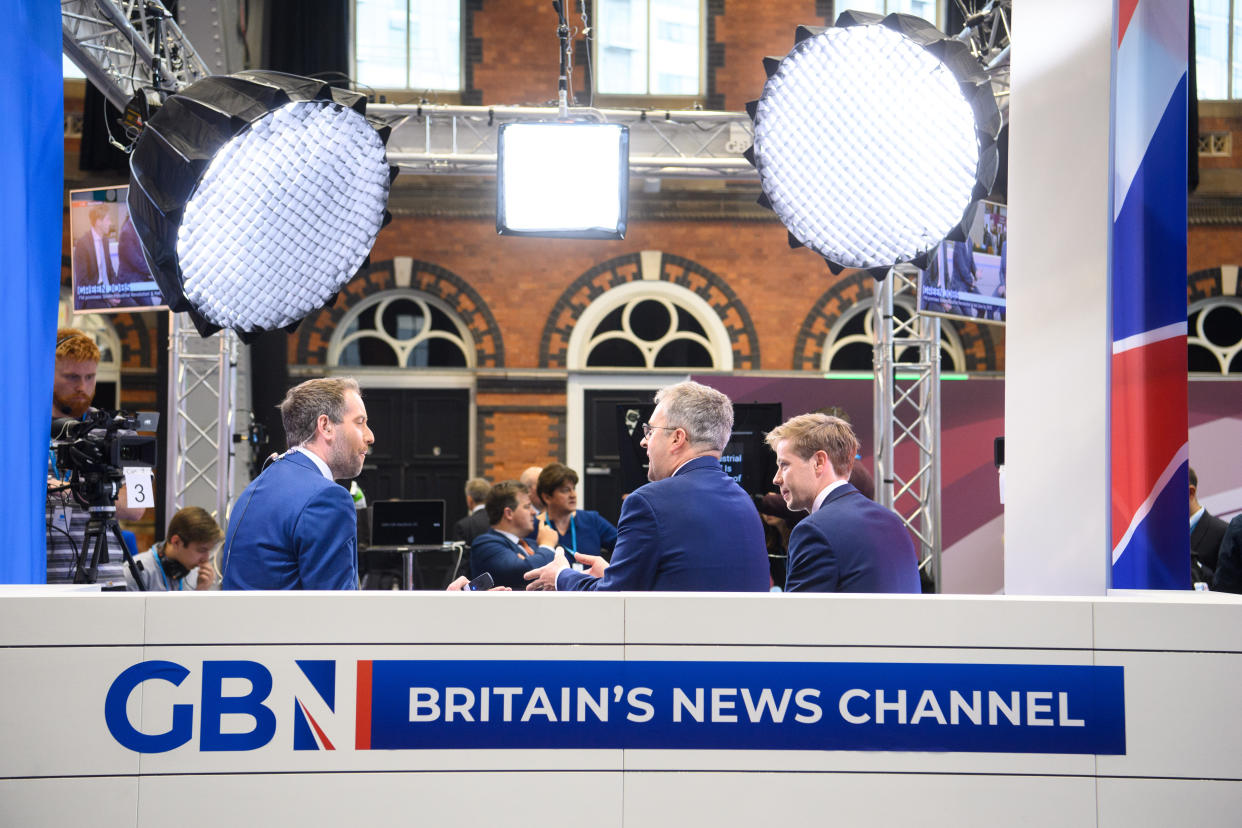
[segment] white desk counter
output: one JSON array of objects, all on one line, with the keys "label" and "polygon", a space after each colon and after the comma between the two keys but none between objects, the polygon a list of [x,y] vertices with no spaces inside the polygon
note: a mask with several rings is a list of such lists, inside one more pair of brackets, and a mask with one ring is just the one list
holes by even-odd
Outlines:
[{"label": "white desk counter", "polygon": [[1098,598],[374,593],[326,594],[63,594],[33,587],[0,591],[0,825],[184,826],[393,824],[494,825],[741,825],[786,824],[971,825],[1236,825],[1242,812],[1242,729],[1237,702],[1242,682],[1242,601],[1230,595],[1141,593]]}]

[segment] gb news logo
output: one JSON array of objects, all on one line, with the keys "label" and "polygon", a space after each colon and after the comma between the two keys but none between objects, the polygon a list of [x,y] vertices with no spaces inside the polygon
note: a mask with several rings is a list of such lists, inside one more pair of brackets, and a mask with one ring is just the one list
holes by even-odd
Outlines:
[{"label": "gb news logo", "polygon": [[[189,744],[197,733],[199,751],[254,751],[270,744],[278,733],[278,712],[289,711],[293,750],[335,750],[342,735],[350,736],[337,713],[336,660],[296,660],[277,671],[288,706],[277,705],[272,695],[276,684],[271,668],[260,662],[245,660],[204,660],[197,671],[198,682],[190,681],[191,670],[177,662],[157,660],[140,662],[123,671],[111,684],[105,700],[105,723],[114,740],[130,750],[148,754],[168,752]],[[150,710],[151,726],[138,726],[148,720],[139,708]]]},{"label": "gb news logo", "polygon": [[482,749],[686,749],[865,750],[1125,754],[1124,668],[1107,666],[880,663],[580,661],[276,660],[269,664],[245,660],[203,660],[195,672],[173,661],[144,661],[125,670],[111,683],[105,705],[106,726],[119,744],[141,753],[163,753],[197,743],[198,751]]}]

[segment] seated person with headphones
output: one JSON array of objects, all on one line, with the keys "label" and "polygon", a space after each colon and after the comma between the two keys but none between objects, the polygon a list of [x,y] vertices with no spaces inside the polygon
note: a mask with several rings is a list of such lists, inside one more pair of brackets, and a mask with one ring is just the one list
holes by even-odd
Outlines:
[{"label": "seated person with headphones", "polygon": [[[171,519],[163,542],[136,556],[134,560],[141,570],[139,576],[146,591],[166,591],[209,590],[215,581],[215,570],[210,561],[211,550],[220,542],[223,532],[213,517],[201,507],[183,507]],[[135,591],[138,587],[131,572],[126,567],[125,574],[128,590]]]}]

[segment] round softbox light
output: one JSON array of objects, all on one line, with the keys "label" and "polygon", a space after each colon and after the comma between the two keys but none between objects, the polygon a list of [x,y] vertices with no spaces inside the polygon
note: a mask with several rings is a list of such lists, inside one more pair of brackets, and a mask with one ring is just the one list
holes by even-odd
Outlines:
[{"label": "round softbox light", "polygon": [[995,141],[1002,121],[988,79],[966,45],[948,38],[924,20],[909,15],[844,12],[831,28],[798,27],[795,46],[784,59],[765,61],[769,76],[761,99],[747,106],[755,124],[754,145],[748,156],[759,172],[764,204],[771,207],[789,231],[791,245],[810,247],[834,269],[865,268],[881,279],[894,264],[912,261],[923,266],[928,252],[945,238],[961,238],[998,168]]},{"label": "round softbox light", "polygon": [[391,219],[385,208],[396,168],[388,166],[385,147],[390,128],[365,116],[365,96],[333,88],[320,81],[265,70],[202,79],[169,98],[147,123],[132,152],[129,208],[152,273],[172,310],[188,312],[203,336],[227,326],[247,340],[266,330],[289,329],[308,314],[324,306],[364,266],[379,229]]}]

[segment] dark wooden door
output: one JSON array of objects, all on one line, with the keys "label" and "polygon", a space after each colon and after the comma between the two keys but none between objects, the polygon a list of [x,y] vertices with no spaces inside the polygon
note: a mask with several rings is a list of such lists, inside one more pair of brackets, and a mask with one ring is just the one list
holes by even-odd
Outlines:
[{"label": "dark wooden door", "polygon": [[369,502],[393,498],[410,499],[443,499],[446,503],[446,526],[465,516],[464,485],[469,475],[469,392],[464,389],[427,390],[409,389],[364,389],[364,398],[375,443],[358,481]]},{"label": "dark wooden door", "polygon": [[[623,476],[620,449],[620,439],[629,437],[630,425],[618,426],[618,406],[624,406],[623,411],[634,411],[635,415],[630,418],[637,437],[641,438],[640,426],[654,407],[651,401],[656,390],[588,390],[584,392],[585,423],[584,428],[584,469],[579,471],[583,476],[584,507],[598,512],[616,526],[619,519],[622,495],[636,487],[633,481],[626,481]],[[638,483],[645,482],[645,471]],[[645,464],[645,455],[640,461]]]}]

